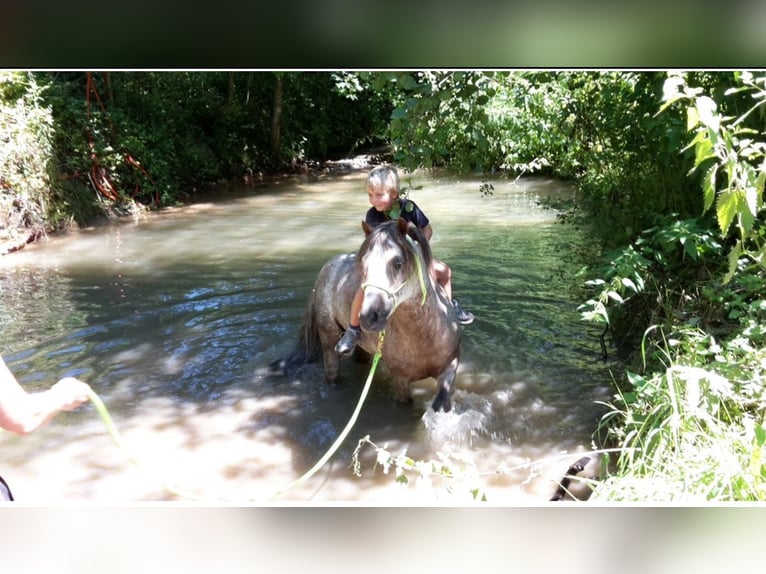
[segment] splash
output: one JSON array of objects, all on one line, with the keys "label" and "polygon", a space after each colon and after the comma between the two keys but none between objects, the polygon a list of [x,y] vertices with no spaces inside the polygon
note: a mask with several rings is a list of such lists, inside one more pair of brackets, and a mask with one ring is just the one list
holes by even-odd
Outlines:
[{"label": "splash", "polygon": [[486,398],[473,393],[457,390],[453,408],[450,412],[434,412],[431,408],[427,409],[422,418],[429,441],[433,447],[439,450],[449,452],[472,446],[474,440],[480,436],[489,436],[493,416],[492,405]]}]

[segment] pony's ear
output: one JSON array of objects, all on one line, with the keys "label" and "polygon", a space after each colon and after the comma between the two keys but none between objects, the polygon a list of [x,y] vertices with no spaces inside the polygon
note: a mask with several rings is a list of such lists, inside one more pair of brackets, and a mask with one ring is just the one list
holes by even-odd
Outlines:
[{"label": "pony's ear", "polygon": [[399,217],[397,220],[397,225],[400,232],[401,233],[406,236],[408,235],[408,229],[409,225],[407,221],[403,218]]},{"label": "pony's ear", "polygon": [[402,218],[397,219],[397,225],[399,230],[403,235],[407,236],[416,241],[420,243],[424,240],[424,238],[418,227],[412,222],[408,222]]},{"label": "pony's ear", "polygon": [[369,235],[372,231],[372,227],[365,221],[362,221],[361,223],[365,236]]}]

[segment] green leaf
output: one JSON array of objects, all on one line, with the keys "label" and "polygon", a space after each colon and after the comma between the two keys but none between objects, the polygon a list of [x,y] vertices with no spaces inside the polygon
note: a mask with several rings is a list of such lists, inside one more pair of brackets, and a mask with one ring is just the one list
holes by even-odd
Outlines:
[{"label": "green leaf", "polygon": [[623,303],[624,301],[620,294],[615,291],[611,290],[607,292],[607,296],[615,301],[619,303]]},{"label": "green leaf", "polygon": [[403,107],[400,106],[395,108],[394,109],[391,114],[391,118],[394,119],[405,119],[407,115],[407,110]]},{"label": "green leaf", "polygon": [[703,178],[703,184],[704,202],[703,213],[707,212],[712,206],[715,200],[716,190],[716,179],[718,167],[718,164],[713,164],[706,172]]},{"label": "green leaf", "polygon": [[754,429],[755,433],[756,442],[759,447],[763,447],[766,440],[766,429],[761,425],[756,425]]},{"label": "green leaf", "polygon": [[695,107],[687,107],[687,131],[693,130],[699,123],[699,116]]},{"label": "green leaf", "polygon": [[646,379],[640,375],[631,371],[627,371],[626,374],[629,382],[636,388],[640,388],[646,384]]},{"label": "green leaf", "polygon": [[757,195],[757,204],[759,208],[763,200],[764,187],[766,183],[766,158],[762,163],[759,169],[759,173],[755,183],[755,187]]},{"label": "green leaf", "polygon": [[696,98],[696,107],[699,117],[700,122],[712,130],[718,131],[720,123],[720,117],[716,112],[716,104],[714,100],[707,96],[701,96]]},{"label": "green leaf", "polygon": [[754,187],[748,187],[745,191],[745,196],[744,198],[749,212],[753,217],[757,216],[759,208],[759,200],[757,188],[753,186]]},{"label": "green leaf", "polygon": [[630,289],[638,294],[638,290],[635,284],[631,279],[627,277],[622,277],[621,282],[625,287]]},{"label": "green leaf", "polygon": [[406,73],[400,79],[402,86],[404,90],[411,91],[418,87],[418,83],[416,79],[410,74]]},{"label": "green leaf", "polygon": [[752,212],[748,196],[748,192],[741,190],[737,190],[738,209],[738,213],[740,216],[740,220],[743,232],[749,232],[753,226],[755,218],[755,214]]},{"label": "green leaf", "polygon": [[623,402],[627,405],[629,405],[633,403],[637,400],[638,396],[636,392],[625,392],[621,394]]},{"label": "green leaf", "polygon": [[737,242],[728,255],[728,264],[729,262],[728,270],[726,274],[723,279],[723,283],[726,284],[732,279],[737,269],[739,257],[742,250],[742,246],[741,241],[737,241]]},{"label": "green leaf", "polygon": [[693,261],[697,261],[697,248],[696,244],[693,240],[689,240],[684,242],[684,253],[690,257]]},{"label": "green leaf", "polygon": [[725,235],[727,232],[738,211],[738,200],[737,195],[734,191],[728,190],[724,190],[719,196],[716,208],[717,219],[721,232]]},{"label": "green leaf", "polygon": [[713,145],[710,139],[702,137],[697,143],[695,149],[695,160],[694,167],[697,167],[708,159],[715,157],[713,150]]}]

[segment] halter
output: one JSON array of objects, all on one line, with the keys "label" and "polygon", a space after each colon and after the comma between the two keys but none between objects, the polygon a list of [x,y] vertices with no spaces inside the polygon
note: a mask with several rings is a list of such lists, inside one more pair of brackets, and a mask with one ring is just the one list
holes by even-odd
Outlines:
[{"label": "halter", "polygon": [[[369,287],[379,290],[386,294],[394,303],[394,308],[391,312],[395,311],[399,304],[399,301],[397,296],[401,290],[405,287],[415,274],[417,274],[422,294],[421,306],[425,305],[427,293],[423,269],[420,258],[415,252],[416,272],[411,275],[395,289],[391,290],[381,286],[366,282],[361,285],[361,289],[365,290]],[[414,247],[416,243],[408,236],[406,236],[411,245]]]}]

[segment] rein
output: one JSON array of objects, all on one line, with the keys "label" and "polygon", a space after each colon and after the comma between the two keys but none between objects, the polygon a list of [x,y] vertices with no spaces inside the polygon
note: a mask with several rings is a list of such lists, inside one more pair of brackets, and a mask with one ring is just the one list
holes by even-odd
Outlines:
[{"label": "rein", "polygon": [[[416,272],[411,275],[395,289],[391,290],[384,287],[367,282],[362,284],[361,287],[364,291],[369,287],[376,289],[385,293],[388,297],[394,301],[394,311],[398,307],[399,301],[397,295],[417,273],[422,295],[421,306],[425,305],[427,297],[427,292],[423,267],[420,257],[415,252]],[[407,239],[412,246],[415,247],[415,242],[407,235]]]}]

